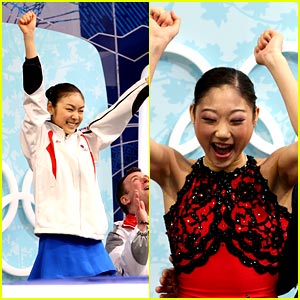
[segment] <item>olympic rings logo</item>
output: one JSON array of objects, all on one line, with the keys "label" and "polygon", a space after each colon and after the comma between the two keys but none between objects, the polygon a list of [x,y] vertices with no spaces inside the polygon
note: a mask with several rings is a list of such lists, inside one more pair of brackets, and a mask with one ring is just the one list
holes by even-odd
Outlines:
[{"label": "olympic rings logo", "polygon": [[[22,205],[25,215],[33,227],[35,223],[35,214],[33,209],[32,204],[34,204],[34,199],[33,195],[30,190],[32,182],[32,174],[31,170],[28,170],[24,178],[21,192],[18,189],[18,185],[15,177],[12,171],[6,163],[2,161],[2,170],[3,176],[7,181],[10,194],[5,195],[2,199],[2,210],[7,206],[9,206],[7,212],[2,221],[2,232],[4,232],[12,223],[17,213],[19,201],[22,201]],[[21,268],[17,268],[12,266],[2,258],[2,269],[7,273],[16,276],[28,276],[30,272],[32,267]]]},{"label": "olympic rings logo", "polygon": [[[272,139],[272,143],[268,142],[254,132],[249,143],[257,149],[267,154],[270,154],[279,148],[285,146],[284,137],[279,126],[275,121],[271,114],[264,109],[260,108],[260,119],[268,130]],[[180,116],[171,133],[169,141],[169,146],[175,149],[183,155],[190,153],[199,148],[199,143],[196,137],[194,137],[184,143],[180,143],[185,130],[189,125],[191,121],[190,119],[189,108],[187,108],[181,116]],[[190,61],[203,73],[212,68],[206,59],[199,53],[187,46],[175,42],[171,42],[166,49],[166,52],[181,56]],[[243,64],[240,69],[244,74],[249,74],[256,65],[254,55],[252,55]],[[283,42],[283,52],[298,52],[297,43],[293,42]]]}]

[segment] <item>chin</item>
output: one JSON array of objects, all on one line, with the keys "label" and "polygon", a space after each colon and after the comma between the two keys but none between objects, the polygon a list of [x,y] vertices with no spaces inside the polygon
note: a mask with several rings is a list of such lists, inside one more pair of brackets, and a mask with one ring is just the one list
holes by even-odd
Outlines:
[{"label": "chin", "polygon": [[71,131],[69,130],[65,131],[67,130],[63,131],[67,134],[72,134],[77,130]]},{"label": "chin", "polygon": [[229,167],[230,167],[233,162],[233,156],[231,155],[225,158],[226,157],[222,158],[218,157],[215,155],[211,156],[213,157],[209,157],[210,160],[213,165],[212,167],[218,170],[223,170]]}]

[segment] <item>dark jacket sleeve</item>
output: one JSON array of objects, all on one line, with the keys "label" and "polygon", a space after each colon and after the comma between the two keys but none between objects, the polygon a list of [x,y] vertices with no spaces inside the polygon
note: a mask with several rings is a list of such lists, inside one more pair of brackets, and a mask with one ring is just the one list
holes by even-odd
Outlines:
[{"label": "dark jacket sleeve", "polygon": [[42,69],[40,61],[37,55],[36,57],[29,59],[25,58],[25,61],[23,65],[23,87],[25,92],[29,95],[33,94],[41,85],[43,80]]}]

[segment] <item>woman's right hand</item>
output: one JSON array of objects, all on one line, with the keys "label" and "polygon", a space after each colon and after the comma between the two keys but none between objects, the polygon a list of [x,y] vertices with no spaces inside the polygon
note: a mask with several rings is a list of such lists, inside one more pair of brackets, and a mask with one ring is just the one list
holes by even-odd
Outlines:
[{"label": "woman's right hand", "polygon": [[36,14],[32,11],[30,11],[26,13],[18,20],[18,25],[21,30],[23,34],[24,39],[25,51],[26,58],[30,59],[35,57],[38,55],[37,52],[34,40],[34,33],[36,26]]},{"label": "woman's right hand", "polygon": [[156,39],[165,46],[178,34],[181,22],[181,18],[176,15],[174,11],[168,12],[162,8],[150,7],[150,16],[149,20],[150,30],[150,42],[154,42],[153,39]]},{"label": "woman's right hand", "polygon": [[19,27],[23,33],[23,34],[32,33],[33,33],[36,27],[36,16],[34,12],[32,11],[30,11],[26,13],[19,19],[18,24]]},{"label": "woman's right hand", "polygon": [[172,39],[176,36],[179,31],[181,20],[173,11],[171,12],[165,11],[164,9],[152,7],[150,10],[149,24],[150,38],[149,42],[150,48],[149,50],[150,54],[150,80],[152,80],[154,72],[156,68],[157,64],[165,49]]}]

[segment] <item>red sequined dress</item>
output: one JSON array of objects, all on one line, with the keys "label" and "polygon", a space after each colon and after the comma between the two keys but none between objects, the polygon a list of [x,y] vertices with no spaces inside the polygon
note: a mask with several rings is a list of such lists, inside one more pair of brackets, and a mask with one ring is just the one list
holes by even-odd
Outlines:
[{"label": "red sequined dress", "polygon": [[179,297],[184,298],[199,297],[224,297],[228,298],[237,297],[276,297],[276,286],[278,275],[278,265],[287,236],[287,229],[290,217],[287,209],[279,205],[276,196],[269,190],[267,182],[262,176],[254,158],[249,155],[247,162],[244,166],[229,173],[223,171],[217,172],[212,171],[203,164],[203,158],[199,159],[193,166],[193,170],[187,177],[183,188],[179,191],[177,200],[164,217],[174,266],[178,276]]}]

